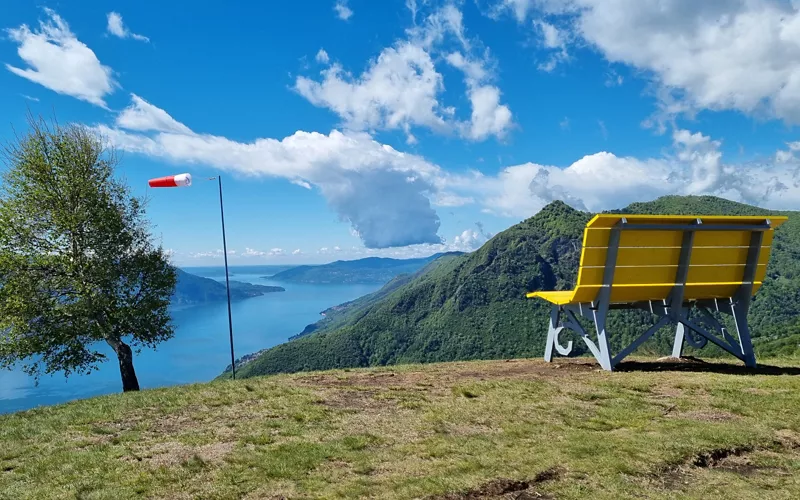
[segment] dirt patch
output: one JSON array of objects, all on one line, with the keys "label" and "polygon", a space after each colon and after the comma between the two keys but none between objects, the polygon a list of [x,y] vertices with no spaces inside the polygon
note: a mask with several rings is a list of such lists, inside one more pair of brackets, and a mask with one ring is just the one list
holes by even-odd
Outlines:
[{"label": "dirt patch", "polygon": [[430,500],[468,500],[491,499],[513,499],[517,500],[540,499],[551,499],[555,497],[536,490],[536,486],[542,483],[559,479],[563,473],[562,469],[552,468],[540,473],[530,481],[522,481],[503,478],[491,481],[474,489],[463,492],[453,493],[431,497]]},{"label": "dirt patch", "polygon": [[137,450],[129,455],[123,456],[121,460],[129,462],[140,462],[157,467],[164,466],[169,467],[181,466],[201,468],[209,464],[216,464],[221,462],[234,450],[235,442],[220,442],[197,446],[186,445],[178,442],[170,441],[171,442],[158,443],[145,450]]},{"label": "dirt patch", "polygon": [[725,471],[744,476],[752,476],[767,471],[774,474],[778,468],[772,467],[759,466],[752,463],[748,455],[754,450],[748,447],[735,447],[710,450],[699,453],[689,458],[682,464],[668,468],[656,475],[656,482],[661,484],[663,488],[671,490],[680,490],[693,481],[693,475],[700,469],[711,469]]},{"label": "dirt patch", "polygon": [[724,422],[741,418],[734,414],[720,410],[708,410],[706,411],[700,411],[678,412],[673,411],[665,412],[665,416],[706,422]]},{"label": "dirt patch", "polygon": [[332,408],[343,410],[357,410],[361,411],[365,410],[374,409],[384,404],[375,400],[376,391],[372,390],[338,390],[336,391],[325,391],[320,394],[321,398],[320,404]]},{"label": "dirt patch", "polygon": [[[352,386],[392,388],[426,388],[430,391],[438,391],[443,388],[449,389],[452,385],[498,378],[523,379],[549,379],[555,376],[572,376],[576,372],[594,372],[600,368],[593,360],[573,358],[565,358],[551,364],[537,359],[520,359],[488,362],[460,362],[444,363],[423,371],[400,371],[378,372],[355,371],[341,373],[302,375],[296,377],[296,382],[301,385],[317,387],[348,387]],[[479,370],[476,370],[476,363],[479,363]]]},{"label": "dirt patch", "polygon": [[699,453],[691,460],[691,464],[696,467],[716,467],[729,457],[735,456],[739,456],[747,452],[751,451],[751,448],[743,447],[737,447],[733,448],[728,448],[716,449]]}]

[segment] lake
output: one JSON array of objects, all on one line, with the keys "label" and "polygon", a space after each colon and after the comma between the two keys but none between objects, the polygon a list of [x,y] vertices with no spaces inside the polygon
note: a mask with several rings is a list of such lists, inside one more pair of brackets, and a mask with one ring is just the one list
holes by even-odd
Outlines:
[{"label": "lake", "polygon": [[[262,278],[288,268],[284,266],[235,266],[231,268],[231,280],[284,287],[287,291],[268,294],[232,303],[235,353],[237,357],[285,342],[289,337],[297,334],[307,325],[320,319],[319,313],[325,309],[354,299],[377,290],[381,285],[312,285],[283,283]],[[230,363],[230,354],[227,309],[226,301],[208,305],[192,307],[172,311],[175,336],[170,340],[158,346],[157,350],[144,350],[135,358],[134,363],[141,388],[145,389],[180,384],[209,381],[219,375]],[[0,414],[104,394],[121,392],[120,374],[115,355],[108,345],[102,344],[99,350],[108,356],[108,361],[100,365],[99,369],[88,375],[72,375],[67,379],[61,374],[41,377],[37,387],[33,379],[20,370],[0,371]],[[224,281],[224,267],[182,268],[189,273]]]}]

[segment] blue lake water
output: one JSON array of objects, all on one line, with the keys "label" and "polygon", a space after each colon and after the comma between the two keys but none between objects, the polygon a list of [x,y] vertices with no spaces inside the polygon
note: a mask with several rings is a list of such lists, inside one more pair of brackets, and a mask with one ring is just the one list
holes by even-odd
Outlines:
[{"label": "blue lake water", "polygon": [[[305,326],[318,320],[320,312],[327,308],[356,298],[377,290],[381,285],[311,285],[282,283],[262,278],[284,269],[276,266],[231,267],[231,279],[256,284],[283,286],[287,291],[268,294],[232,303],[234,343],[236,357],[284,342],[291,336],[300,332]],[[145,389],[178,384],[208,381],[220,374],[230,362],[227,304],[223,302],[171,311],[176,335],[155,350],[144,350],[135,358],[134,363],[141,388]],[[109,347],[102,343],[98,349],[109,357],[96,371],[88,375],[73,375],[66,379],[63,374],[41,377],[37,387],[33,379],[20,370],[0,371],[0,413],[4,413],[121,391],[120,375],[115,355]],[[224,281],[224,268],[184,268],[187,272]]]}]

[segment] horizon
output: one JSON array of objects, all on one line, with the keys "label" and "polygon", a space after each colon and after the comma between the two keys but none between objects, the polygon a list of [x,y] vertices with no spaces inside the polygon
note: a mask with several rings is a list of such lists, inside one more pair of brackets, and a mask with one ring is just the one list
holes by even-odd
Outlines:
[{"label": "horizon", "polygon": [[[787,209],[800,205],[800,86],[796,86],[800,56],[791,27],[800,19],[800,4],[779,0],[729,3],[712,7],[637,0],[606,2],[595,0],[452,0],[369,2],[362,0],[326,0],[246,6],[172,2],[152,6],[92,0],[75,4],[11,0],[4,5],[0,106],[11,125],[0,129],[0,140],[13,139],[13,130],[25,130],[26,111],[92,127],[123,154],[120,170],[137,196],[147,196],[156,236],[180,266],[212,265],[222,260],[217,187],[203,178],[221,174],[231,263],[275,265],[358,259],[364,257],[415,258],[447,251],[473,251],[499,232],[531,216],[554,199],[593,213],[673,194],[714,195],[764,208]],[[186,172],[196,179],[191,188],[150,190],[147,179]],[[193,23],[172,23],[191,11]]]}]

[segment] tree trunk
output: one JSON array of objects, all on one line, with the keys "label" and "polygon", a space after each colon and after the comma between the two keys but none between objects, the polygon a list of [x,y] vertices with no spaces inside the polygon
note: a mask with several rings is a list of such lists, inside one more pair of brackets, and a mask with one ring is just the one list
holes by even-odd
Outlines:
[{"label": "tree trunk", "polygon": [[121,377],[124,392],[139,390],[139,383],[133,366],[132,351],[130,347],[119,339],[107,339],[107,343],[112,347],[118,356]]}]

